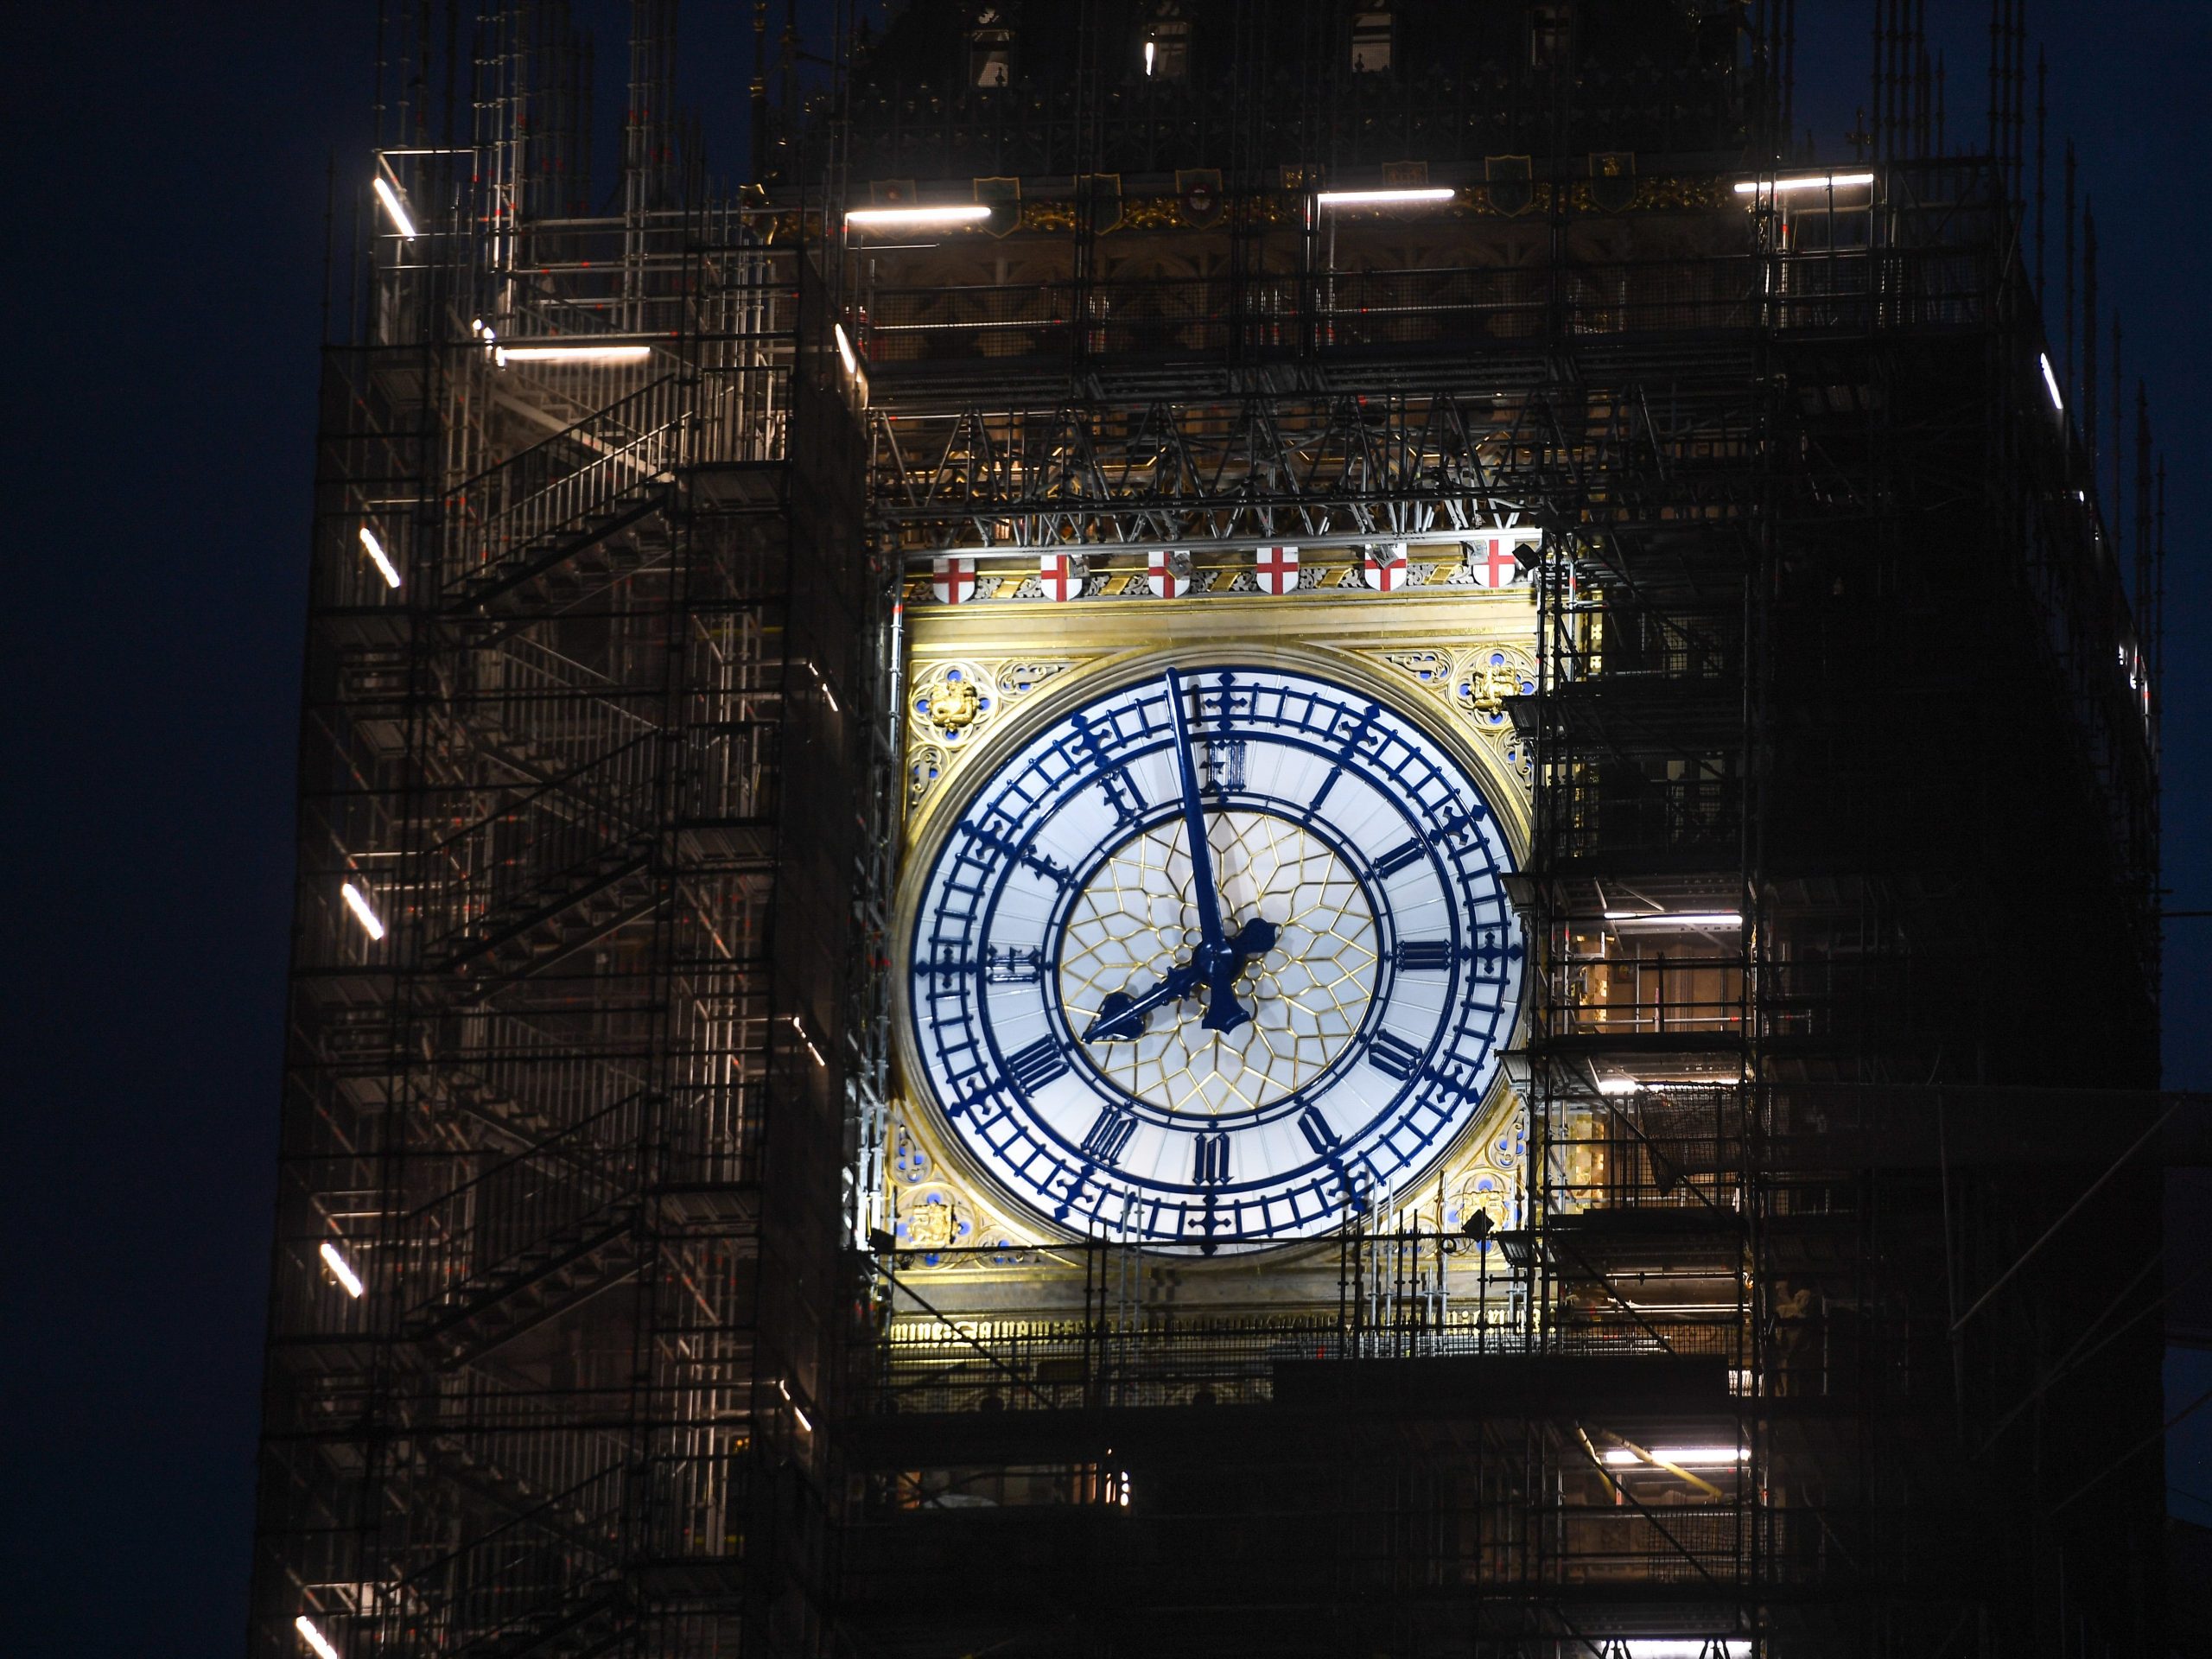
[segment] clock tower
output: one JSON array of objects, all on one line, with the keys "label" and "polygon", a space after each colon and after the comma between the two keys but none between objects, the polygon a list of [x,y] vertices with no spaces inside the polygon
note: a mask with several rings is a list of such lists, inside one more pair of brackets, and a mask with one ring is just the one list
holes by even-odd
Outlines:
[{"label": "clock tower", "polygon": [[[2156,1181],[2157,620],[2119,581],[2113,525],[2026,271],[2018,122],[1992,156],[1942,156],[1930,88],[1885,69],[1874,156],[1815,162],[1795,142],[1792,7],[1687,0],[910,0],[842,9],[833,39],[753,7],[752,181],[717,194],[677,120],[673,0],[635,4],[619,210],[589,187],[588,53],[560,0],[486,0],[471,45],[404,6],[327,382],[303,726],[301,858],[252,1631],[267,1659],[1385,1655],[1393,1659],[1891,1659],[2152,1651],[2159,1640],[2158,1374]],[[2021,108],[2012,25],[1992,86]]]}]

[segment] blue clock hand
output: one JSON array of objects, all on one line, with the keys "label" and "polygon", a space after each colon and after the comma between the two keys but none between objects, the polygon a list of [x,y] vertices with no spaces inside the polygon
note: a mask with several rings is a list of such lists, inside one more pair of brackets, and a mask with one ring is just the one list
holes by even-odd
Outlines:
[{"label": "blue clock hand", "polygon": [[1210,844],[1198,788],[1192,742],[1183,705],[1181,679],[1172,667],[1166,671],[1166,682],[1173,718],[1186,834],[1204,950],[1208,955],[1217,953],[1224,942],[1212,871]]},{"label": "blue clock hand", "polygon": [[1109,992],[1082,1039],[1086,1041],[1134,1039],[1142,1034],[1148,1014],[1154,1008],[1192,995],[1202,982],[1207,985],[1214,1006],[1236,1008],[1236,1017],[1224,1024],[1213,1024],[1211,1013],[1205,1023],[1212,1029],[1230,1030],[1252,1018],[1234,1001],[1233,985],[1249,959],[1274,947],[1280,933],[1275,925],[1258,918],[1246,922],[1237,937],[1225,947],[1226,963],[1210,976],[1200,958],[1178,966],[1147,990],[1135,996],[1124,991]]},{"label": "blue clock hand", "polygon": [[[1275,935],[1272,925],[1254,921],[1233,944],[1224,938],[1192,743],[1184,709],[1179,674],[1171,667],[1165,674],[1173,719],[1184,810],[1203,942],[1194,963],[1202,969],[1208,991],[1207,1006],[1200,1024],[1206,1029],[1226,1032],[1236,1029],[1253,1017],[1235,997],[1235,984],[1248,956],[1272,947]],[[1240,948],[1255,927],[1266,929],[1266,939],[1249,951]]]},{"label": "blue clock hand", "polygon": [[1141,1035],[1149,1013],[1160,1005],[1192,995],[1201,982],[1203,972],[1196,961],[1178,966],[1147,990],[1133,997],[1126,991],[1111,992],[1103,999],[1099,1012],[1082,1036],[1085,1042],[1135,1039]]}]

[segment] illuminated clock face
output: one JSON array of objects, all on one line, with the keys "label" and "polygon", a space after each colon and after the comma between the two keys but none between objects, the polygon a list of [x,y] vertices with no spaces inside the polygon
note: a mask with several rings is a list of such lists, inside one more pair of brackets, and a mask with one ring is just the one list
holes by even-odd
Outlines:
[{"label": "illuminated clock face", "polygon": [[953,1137],[1022,1205],[1069,1231],[1211,1251],[1309,1236],[1340,1225],[1355,1205],[1408,1195],[1483,1103],[1517,1012],[1523,948],[1501,880],[1510,868],[1504,833],[1466,767],[1414,720],[1365,693],[1301,671],[1210,664],[1165,671],[1077,708],[1011,754],[972,791],[938,845],[924,878],[911,944],[906,1001],[923,1084]]}]

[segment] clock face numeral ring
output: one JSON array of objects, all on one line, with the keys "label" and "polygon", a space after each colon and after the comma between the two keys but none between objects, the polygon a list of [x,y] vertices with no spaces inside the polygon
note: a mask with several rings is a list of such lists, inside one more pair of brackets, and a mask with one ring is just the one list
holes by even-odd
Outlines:
[{"label": "clock face numeral ring", "polygon": [[1503,890],[1508,842],[1469,767],[1414,719],[1358,689],[1299,669],[1217,664],[1166,671],[1078,705],[1011,752],[958,806],[921,874],[903,985],[914,1084],[958,1147],[1016,1203],[1061,1230],[1208,1251],[1313,1236],[1423,1178],[1479,1111],[1519,1009],[1522,943]]}]

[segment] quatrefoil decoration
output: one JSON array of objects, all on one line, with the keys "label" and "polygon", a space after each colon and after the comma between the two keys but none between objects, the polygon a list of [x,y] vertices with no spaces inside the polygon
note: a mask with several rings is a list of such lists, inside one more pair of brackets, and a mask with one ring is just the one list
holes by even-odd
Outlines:
[{"label": "quatrefoil decoration", "polygon": [[932,665],[917,676],[908,698],[911,720],[921,736],[952,749],[964,747],[998,706],[991,679],[973,664],[955,663]]},{"label": "quatrefoil decoration", "polygon": [[1478,725],[1495,731],[1510,723],[1504,704],[1510,696],[1531,695],[1536,690],[1535,664],[1517,651],[1492,645],[1471,652],[1464,658],[1453,685],[1453,698]]}]

